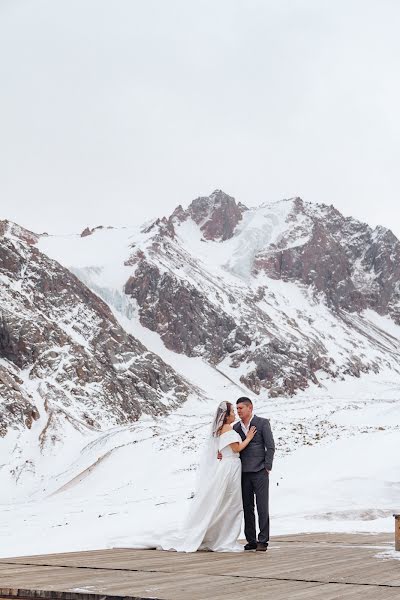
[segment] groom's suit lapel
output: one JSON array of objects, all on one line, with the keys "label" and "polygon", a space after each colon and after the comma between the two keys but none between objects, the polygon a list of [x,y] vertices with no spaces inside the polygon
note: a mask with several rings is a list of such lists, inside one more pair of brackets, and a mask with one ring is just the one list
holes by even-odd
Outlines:
[{"label": "groom's suit lapel", "polygon": [[241,425],[241,421],[240,421],[234,425],[234,427],[235,431],[239,434],[242,439],[243,441],[246,437],[242,429]]}]

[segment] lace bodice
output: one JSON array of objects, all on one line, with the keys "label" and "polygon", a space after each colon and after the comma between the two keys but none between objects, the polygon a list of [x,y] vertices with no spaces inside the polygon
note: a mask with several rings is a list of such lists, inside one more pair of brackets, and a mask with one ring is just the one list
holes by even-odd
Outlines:
[{"label": "lace bodice", "polygon": [[237,432],[232,429],[232,430],[224,432],[219,438],[218,448],[224,457],[232,456],[230,457],[240,458],[240,453],[234,452],[230,446],[231,443],[240,442],[242,441],[240,436]]}]

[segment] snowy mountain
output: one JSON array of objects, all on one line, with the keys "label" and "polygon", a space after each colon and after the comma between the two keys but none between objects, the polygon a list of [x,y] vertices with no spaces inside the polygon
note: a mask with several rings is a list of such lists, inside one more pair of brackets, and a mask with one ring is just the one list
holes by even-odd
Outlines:
[{"label": "snowy mountain", "polygon": [[31,427],[33,421],[43,417],[45,423],[40,439],[41,446],[54,443],[55,438],[63,436],[66,423],[79,430],[97,429],[136,421],[141,414],[163,414],[185,401],[193,388],[158,357],[147,350],[142,344],[119,325],[106,304],[78,280],[72,273],[39,251],[36,246],[37,239],[21,228],[11,225],[0,229],[0,378],[0,434],[4,436],[8,428]]},{"label": "snowy mountain", "polygon": [[[276,487],[273,517],[279,531],[387,530],[399,489],[397,452],[400,383],[399,240],[383,227],[373,229],[326,206],[309,204],[297,198],[247,208],[219,190],[142,227],[97,227],[72,236],[37,235],[11,223],[0,221],[0,456],[0,529],[5,546],[0,546],[0,556],[131,544],[150,522],[153,527],[178,520],[188,503],[200,447],[217,402],[246,394],[255,399],[257,414],[271,418],[278,451],[271,484]],[[38,546],[44,526],[48,535]],[[309,475],[304,486],[304,464]],[[78,534],[85,527],[85,540]]]},{"label": "snowy mountain", "polygon": [[195,199],[185,211],[180,205],[172,214],[142,228],[121,230],[97,229],[84,237],[57,238],[50,236],[40,240],[39,247],[69,268],[89,287],[104,299],[119,318],[129,322],[132,331],[149,330],[157,333],[165,348],[190,357],[201,357],[233,381],[256,394],[268,392],[269,396],[291,395],[313,383],[319,385],[327,379],[378,371],[388,367],[397,373],[399,358],[400,244],[391,232],[380,227],[373,229],[353,219],[345,218],[332,207],[308,204],[298,198],[272,203],[249,209],[219,190],[208,197]]}]

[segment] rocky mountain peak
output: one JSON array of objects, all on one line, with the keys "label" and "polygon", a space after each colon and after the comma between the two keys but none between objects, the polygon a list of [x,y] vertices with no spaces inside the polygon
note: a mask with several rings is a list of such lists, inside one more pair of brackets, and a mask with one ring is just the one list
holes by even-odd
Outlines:
[{"label": "rocky mountain peak", "polygon": [[304,209],[304,204],[305,204],[302,198],[300,197],[295,197],[290,199],[293,203],[294,208],[298,210],[300,210]]},{"label": "rocky mountain peak", "polygon": [[[31,245],[35,245],[38,241],[41,236],[16,224],[8,220],[0,220],[0,238],[5,237],[13,237],[25,242]],[[46,233],[41,235],[47,235]]]},{"label": "rocky mountain peak", "polygon": [[383,227],[374,228],[351,217],[346,217],[333,206],[304,202],[299,198],[295,198],[291,209],[287,215],[286,222],[276,242],[265,246],[256,254],[253,264],[253,273],[265,272],[271,278],[300,283],[313,288],[316,293],[323,293],[329,304],[336,308],[358,312],[370,308],[383,315],[388,314],[398,323],[399,319],[397,282],[400,277],[400,242],[390,230]]},{"label": "rocky mountain peak", "polygon": [[114,227],[110,226],[104,227],[106,226],[101,225],[93,228],[86,227],[81,233],[80,236],[82,237],[86,237],[93,234],[94,233],[99,230],[108,229],[114,229]]},{"label": "rocky mountain peak", "polygon": [[221,190],[217,189],[209,196],[195,198],[185,211],[180,204],[170,218],[171,222],[183,222],[190,218],[199,226],[206,240],[220,241],[224,241],[232,237],[235,229],[237,225],[242,218],[244,212],[248,210],[241,202],[237,203],[235,199],[225,193]]},{"label": "rocky mountain peak", "polygon": [[398,240],[394,233],[389,229],[379,225],[377,226],[376,226],[373,233],[374,233],[374,238],[380,240],[382,244],[383,243],[391,244],[395,244]]}]

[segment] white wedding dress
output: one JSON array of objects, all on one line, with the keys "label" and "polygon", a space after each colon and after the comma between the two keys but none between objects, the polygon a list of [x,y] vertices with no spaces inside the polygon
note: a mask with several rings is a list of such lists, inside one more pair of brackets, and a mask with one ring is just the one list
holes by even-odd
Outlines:
[{"label": "white wedding dress", "polygon": [[[164,550],[173,550],[183,552],[194,552],[198,550],[209,550],[219,552],[240,552],[244,548],[236,542],[240,534],[242,521],[241,470],[240,454],[233,452],[229,444],[242,441],[237,431],[231,430],[224,433],[215,439],[215,444],[210,446],[210,450],[207,469],[203,469],[202,477],[198,482],[196,494],[192,500],[193,504],[182,528],[176,536],[168,536],[168,539],[161,540],[157,547]],[[216,453],[218,449],[222,454],[222,460],[217,460]]]}]

